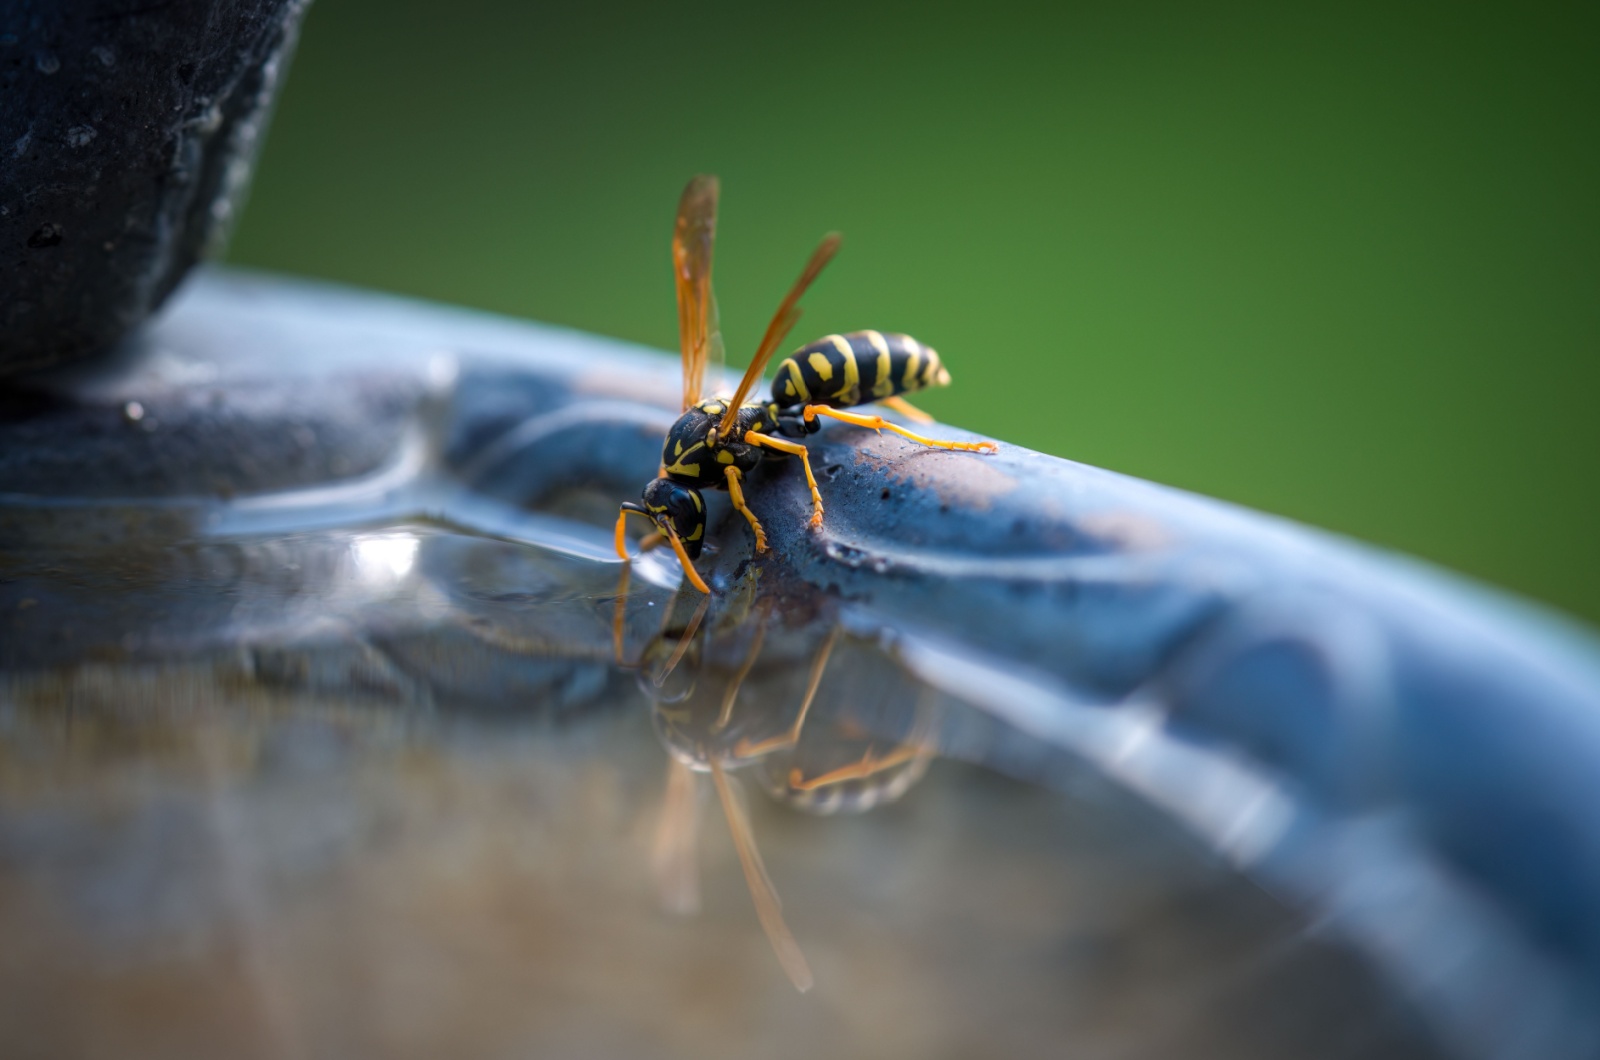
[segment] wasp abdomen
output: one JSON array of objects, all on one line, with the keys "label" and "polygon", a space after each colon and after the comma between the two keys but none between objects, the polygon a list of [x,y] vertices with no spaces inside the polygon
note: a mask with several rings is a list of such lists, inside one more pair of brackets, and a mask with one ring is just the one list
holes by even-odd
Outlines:
[{"label": "wasp abdomen", "polygon": [[936,351],[908,335],[867,331],[830,335],[809,344],[784,359],[776,369],[772,392],[773,402],[783,409],[807,403],[846,408],[949,383],[950,378]]}]

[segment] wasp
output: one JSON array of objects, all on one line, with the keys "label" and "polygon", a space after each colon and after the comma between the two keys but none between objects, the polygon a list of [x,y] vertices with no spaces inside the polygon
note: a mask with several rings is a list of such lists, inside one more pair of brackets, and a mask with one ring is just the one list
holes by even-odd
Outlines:
[{"label": "wasp", "polygon": [[[778,620],[781,662],[760,677],[756,710],[738,710],[741,691],[762,654],[775,619],[775,596],[754,601],[749,584],[715,600],[726,611],[702,627],[714,597],[703,595],[687,625],[674,632],[665,625],[639,659],[656,690],[652,721],[670,756],[667,788],[651,861],[664,906],[684,914],[699,908],[696,866],[698,773],[709,773],[729,828],[757,915],[781,967],[800,992],[813,986],[812,971],[784,918],[774,885],[763,863],[749,815],[733,773],[748,770],[773,799],[812,814],[861,813],[898,798],[922,778],[938,751],[936,706],[931,690],[874,668],[875,656],[847,648],[844,673],[829,693],[819,696],[823,676],[843,639],[843,628],[834,623],[817,639],[814,618],[797,628]],[[685,689],[663,692],[664,684],[698,637],[701,647]],[[724,649],[746,634],[749,641],[737,665]],[[803,687],[797,711],[771,700]],[[809,668],[797,666],[796,648],[810,655]],[[713,640],[722,643],[718,661],[712,663]]]},{"label": "wasp", "polygon": [[711,592],[692,563],[700,556],[706,533],[705,489],[725,489],[754,534],[756,552],[767,552],[766,533],[745,498],[742,482],[764,459],[800,458],[813,501],[812,526],[821,526],[825,510],[802,438],[819,430],[822,416],[881,431],[886,429],[920,444],[952,450],[995,451],[996,444],[931,439],[877,416],[844,411],[871,402],[889,405],[915,421],[932,420],[904,402],[899,395],[949,383],[950,377],[936,351],[908,336],[868,331],[831,335],[804,346],[778,364],[769,400],[746,402],[774,354],[800,317],[799,300],[839,250],[840,236],[835,232],[824,237],[772,318],[733,396],[701,396],[710,351],[721,344],[715,328],[711,277],[719,183],[713,175],[693,177],[680,197],[672,244],[683,373],[682,413],[666,436],[659,475],[644,487],[640,502],[622,503],[615,529],[617,555],[627,561],[625,526],[629,512],[646,516],[676,552],[686,578],[701,593]]}]

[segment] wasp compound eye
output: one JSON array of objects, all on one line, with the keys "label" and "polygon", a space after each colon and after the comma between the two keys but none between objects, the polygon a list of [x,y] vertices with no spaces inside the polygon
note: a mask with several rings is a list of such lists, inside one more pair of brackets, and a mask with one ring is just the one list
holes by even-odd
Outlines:
[{"label": "wasp compound eye", "polygon": [[706,520],[704,500],[698,490],[665,478],[656,478],[645,487],[642,497],[644,507],[649,515],[659,521],[664,515],[678,536],[687,555],[692,559],[699,558],[704,540]]}]

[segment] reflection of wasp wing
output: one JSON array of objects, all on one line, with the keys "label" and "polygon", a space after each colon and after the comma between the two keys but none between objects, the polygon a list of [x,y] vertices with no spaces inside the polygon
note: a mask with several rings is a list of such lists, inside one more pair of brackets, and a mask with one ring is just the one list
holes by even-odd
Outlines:
[{"label": "reflection of wasp wing", "polygon": [[782,917],[781,906],[772,883],[761,860],[745,810],[719,760],[711,759],[710,769],[760,921],[768,936],[780,963],[796,987],[804,993],[813,985],[812,973],[797,943]]},{"label": "reflection of wasp wing", "polygon": [[[652,644],[643,651],[638,664],[650,671],[640,685],[653,699],[652,721],[673,758],[650,864],[664,907],[686,913],[698,906],[696,786],[693,770],[711,771],[756,912],[782,967],[799,990],[810,989],[813,974],[783,917],[777,893],[760,857],[748,814],[730,770],[748,766],[781,802],[815,813],[859,812],[900,797],[924,775],[937,752],[937,706],[926,688],[914,698],[882,686],[888,665],[880,653],[846,652],[845,674],[835,674],[835,696],[822,695],[825,676],[846,633],[843,624],[831,623],[818,643],[814,623],[795,633],[776,630],[780,663],[759,674],[755,666],[766,648],[777,597],[756,595],[753,588],[717,599],[702,597],[689,621],[679,629],[669,601]],[[665,695],[663,683],[668,674],[691,669],[697,677],[680,696]],[[799,665],[809,655],[801,688]],[[812,714],[820,696],[821,719]]]},{"label": "reflection of wasp wing", "polygon": [[674,758],[670,760],[663,808],[652,851],[652,867],[663,905],[669,911],[680,914],[698,913],[700,906],[696,857],[698,826],[698,787],[694,773],[687,765]]},{"label": "reflection of wasp wing", "polygon": [[692,179],[683,191],[678,208],[672,248],[679,321],[683,379],[683,409],[687,410],[700,400],[708,361],[714,344],[720,351],[721,339],[716,330],[715,300],[712,291],[712,265],[719,183],[715,177],[702,175]]}]

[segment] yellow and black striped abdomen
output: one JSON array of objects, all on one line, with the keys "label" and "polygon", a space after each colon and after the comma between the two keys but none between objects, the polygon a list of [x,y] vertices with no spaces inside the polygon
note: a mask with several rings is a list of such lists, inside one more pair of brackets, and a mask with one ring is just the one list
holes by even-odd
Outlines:
[{"label": "yellow and black striped abdomen", "polygon": [[772,392],[773,400],[781,409],[809,403],[845,408],[948,383],[950,378],[936,351],[907,335],[870,331],[829,335],[801,348],[777,365]]}]

